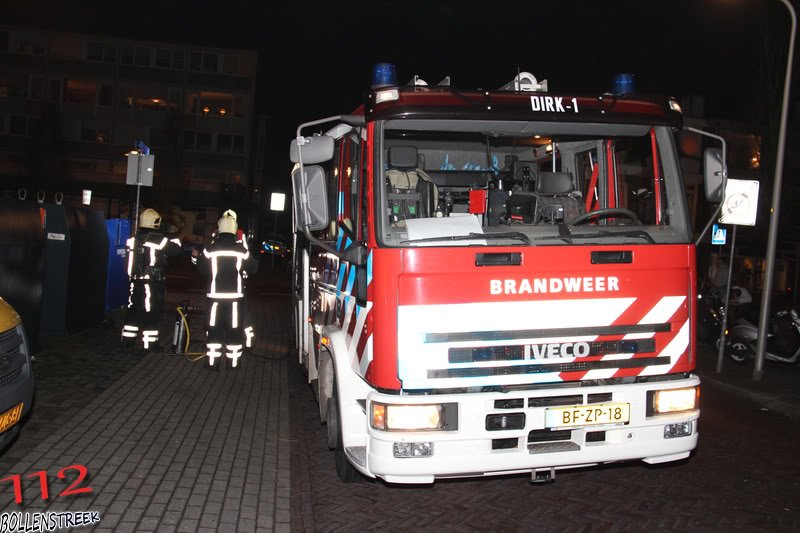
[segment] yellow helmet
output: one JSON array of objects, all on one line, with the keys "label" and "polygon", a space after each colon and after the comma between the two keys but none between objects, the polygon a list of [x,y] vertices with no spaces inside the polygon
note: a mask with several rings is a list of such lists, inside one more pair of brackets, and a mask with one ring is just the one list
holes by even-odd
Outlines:
[{"label": "yellow helmet", "polygon": [[234,221],[238,221],[236,212],[231,209],[229,209],[224,212],[222,216],[225,217],[229,217],[233,219]]},{"label": "yellow helmet", "polygon": [[235,218],[228,216],[224,216],[218,220],[218,231],[220,234],[227,233],[235,234],[238,228],[237,223]]},{"label": "yellow helmet", "polygon": [[141,228],[158,229],[161,224],[161,217],[159,213],[155,210],[151,208],[147,208],[140,214],[139,225]]}]

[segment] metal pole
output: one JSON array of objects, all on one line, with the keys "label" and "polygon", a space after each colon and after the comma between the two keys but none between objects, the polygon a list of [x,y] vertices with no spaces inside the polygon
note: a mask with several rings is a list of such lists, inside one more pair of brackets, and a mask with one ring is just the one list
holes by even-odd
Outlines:
[{"label": "metal pole", "polygon": [[135,209],[134,228],[133,235],[136,239],[138,232],[139,207],[140,201],[141,173],[142,154],[140,150],[137,155],[137,175],[136,198]]},{"label": "metal pole", "polygon": [[[277,224],[278,212],[276,209],[274,212],[274,223],[273,242],[273,246],[276,241],[277,237]],[[271,266],[274,270],[275,255],[275,252],[273,248],[272,253],[271,262]]]},{"label": "metal pole", "polygon": [[735,245],[737,225],[733,225],[730,255],[727,280],[725,291],[723,314],[721,324],[719,348],[718,349],[718,357],[716,369],[716,373],[721,373],[722,369],[726,340],[727,321],[729,314],[729,298],[731,287],[731,282],[733,266]]},{"label": "metal pole", "polygon": [[767,337],[770,302],[772,289],[779,217],[779,212],[783,171],[786,130],[791,80],[791,75],[797,19],[795,10],[789,0],[780,0],[790,12],[791,26],[784,84],[781,116],[773,186],[772,204],[765,262],[766,267],[759,320],[758,335],[754,368],[752,377],[754,381],[761,381],[763,374],[763,370]]}]

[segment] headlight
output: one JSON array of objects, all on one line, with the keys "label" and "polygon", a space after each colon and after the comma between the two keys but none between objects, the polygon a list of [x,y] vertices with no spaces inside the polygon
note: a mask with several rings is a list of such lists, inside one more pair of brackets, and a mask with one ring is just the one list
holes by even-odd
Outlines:
[{"label": "headlight", "polygon": [[444,429],[443,404],[407,405],[384,404],[373,402],[372,407],[371,426],[375,429],[391,431],[438,430]]},{"label": "headlight", "polygon": [[691,387],[689,388],[671,389],[652,391],[648,392],[648,415],[654,415],[696,410],[699,403],[699,387]]}]

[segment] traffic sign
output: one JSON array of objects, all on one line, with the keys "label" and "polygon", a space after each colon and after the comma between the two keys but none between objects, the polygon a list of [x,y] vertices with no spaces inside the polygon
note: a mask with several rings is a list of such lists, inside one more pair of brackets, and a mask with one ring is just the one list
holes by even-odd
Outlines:
[{"label": "traffic sign", "polygon": [[722,207],[719,222],[726,224],[746,225],[755,226],[758,203],[759,182],[752,180],[728,179],[725,188],[725,197]]}]

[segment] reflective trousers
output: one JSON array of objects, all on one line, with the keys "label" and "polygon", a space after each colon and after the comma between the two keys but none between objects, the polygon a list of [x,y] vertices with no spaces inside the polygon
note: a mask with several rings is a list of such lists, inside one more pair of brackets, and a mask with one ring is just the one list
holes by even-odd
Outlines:
[{"label": "reflective trousers", "polygon": [[207,345],[207,354],[209,366],[214,366],[216,359],[224,355],[231,361],[231,367],[236,368],[244,349],[252,346],[253,328],[245,323],[244,299],[218,299],[208,298]]},{"label": "reflective trousers", "polygon": [[147,279],[135,279],[130,282],[128,307],[122,333],[123,340],[140,338],[145,349],[149,348],[151,344],[157,344],[159,336],[159,326],[163,312],[165,292],[166,288],[164,282]]}]

